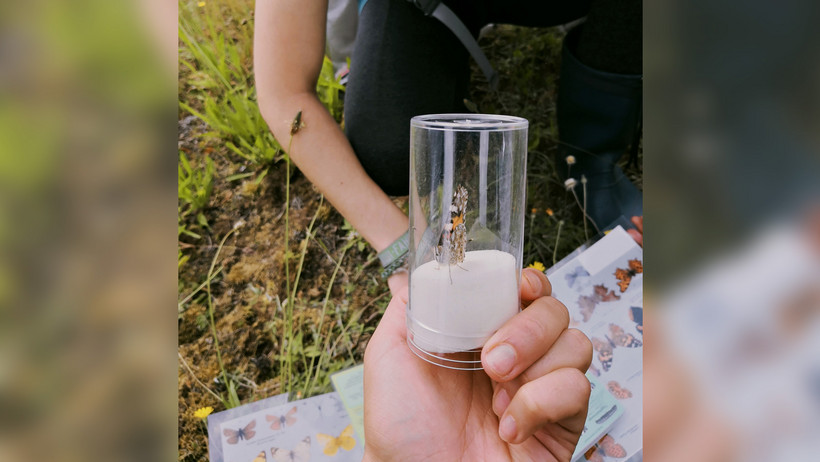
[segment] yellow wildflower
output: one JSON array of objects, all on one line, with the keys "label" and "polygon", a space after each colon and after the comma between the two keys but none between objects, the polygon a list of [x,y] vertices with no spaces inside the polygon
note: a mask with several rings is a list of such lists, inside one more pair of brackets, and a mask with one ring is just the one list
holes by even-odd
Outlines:
[{"label": "yellow wildflower", "polygon": [[552,216],[554,215],[554,211],[550,208],[548,208],[547,207],[546,212],[548,216]]},{"label": "yellow wildflower", "polygon": [[195,417],[200,419],[204,419],[212,413],[214,409],[210,406],[200,408],[195,411],[194,415]]},{"label": "yellow wildflower", "polygon": [[206,2],[202,1],[201,1],[197,3],[198,7],[204,7],[206,4]]},{"label": "yellow wildflower", "polygon": [[537,213],[537,209],[536,208],[532,208],[531,211],[532,214],[536,214]]},{"label": "yellow wildflower", "polygon": [[540,261],[536,261],[529,265],[528,264],[528,268],[533,268],[543,273],[546,269],[543,263],[539,262]]}]

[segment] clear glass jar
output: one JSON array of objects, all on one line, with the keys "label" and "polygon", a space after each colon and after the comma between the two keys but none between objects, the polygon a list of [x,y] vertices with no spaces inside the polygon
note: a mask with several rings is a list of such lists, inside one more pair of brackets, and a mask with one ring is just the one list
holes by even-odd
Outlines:
[{"label": "clear glass jar", "polygon": [[519,284],[522,261],[525,208],[527,140],[528,120],[519,117],[478,114],[440,114],[414,117],[411,122],[410,163],[410,199],[409,302],[407,306],[407,341],[412,351],[424,360],[444,367],[473,370],[482,368],[480,360],[481,347],[500,326],[520,310]]}]

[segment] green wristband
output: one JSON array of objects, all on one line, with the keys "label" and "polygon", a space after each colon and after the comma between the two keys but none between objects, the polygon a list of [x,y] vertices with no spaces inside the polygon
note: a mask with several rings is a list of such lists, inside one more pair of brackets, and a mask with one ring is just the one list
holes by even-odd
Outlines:
[{"label": "green wristband", "polygon": [[381,273],[381,278],[386,279],[395,273],[401,270],[405,270],[405,264],[407,259],[408,253],[406,253],[399,258],[400,259],[395,260],[387,266],[384,269]]},{"label": "green wristband", "polygon": [[378,257],[383,267],[389,266],[390,264],[404,256],[409,251],[409,230],[406,232],[378,254]]}]

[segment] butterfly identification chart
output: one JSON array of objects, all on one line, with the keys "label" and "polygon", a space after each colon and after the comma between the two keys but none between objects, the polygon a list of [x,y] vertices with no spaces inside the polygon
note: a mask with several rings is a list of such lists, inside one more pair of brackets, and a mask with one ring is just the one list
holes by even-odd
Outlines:
[{"label": "butterfly identification chart", "polygon": [[[593,360],[587,375],[598,387],[603,386],[624,412],[592,446],[579,445],[573,460],[608,461],[640,460],[642,454],[643,292],[643,251],[620,225],[584,251],[560,263],[547,272],[554,296],[566,305],[570,314],[570,326],[579,329],[587,335],[593,344]],[[590,413],[586,428],[597,418]]]},{"label": "butterfly identification chart", "polygon": [[242,406],[209,416],[209,449],[211,462],[283,462],[332,461],[336,462],[359,461],[363,458],[363,446],[354,432],[354,428],[339,395],[334,392],[294,402],[287,402],[287,394]]}]

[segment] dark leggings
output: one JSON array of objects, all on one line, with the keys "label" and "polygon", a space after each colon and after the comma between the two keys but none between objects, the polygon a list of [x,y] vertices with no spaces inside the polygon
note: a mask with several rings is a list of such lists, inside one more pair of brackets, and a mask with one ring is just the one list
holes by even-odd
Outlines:
[{"label": "dark leggings", "polygon": [[[419,9],[405,0],[368,0],[361,12],[345,101],[345,122],[346,134],[366,172],[389,195],[407,195],[409,183],[409,120],[416,115],[438,113],[467,112],[462,102],[468,93],[470,55],[454,34],[435,18],[425,17]],[[641,0],[552,1],[548,0],[452,0],[443,2],[456,13],[476,37],[482,26],[491,23],[499,23],[538,27],[548,27],[566,23],[589,14],[588,22],[578,44],[579,58],[592,67],[613,72],[634,72],[635,65],[640,73]],[[608,18],[617,13],[618,19]]]}]

